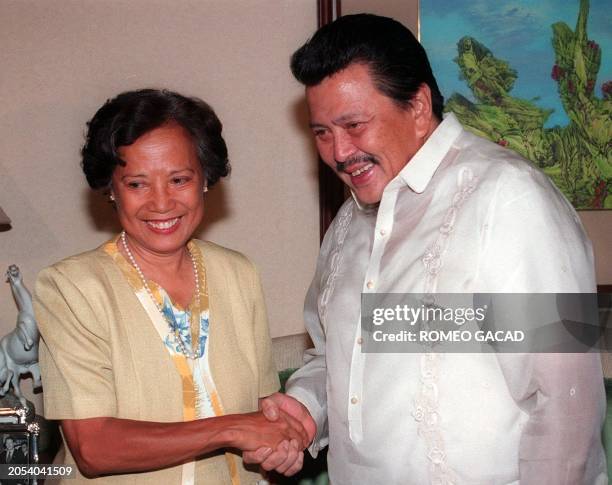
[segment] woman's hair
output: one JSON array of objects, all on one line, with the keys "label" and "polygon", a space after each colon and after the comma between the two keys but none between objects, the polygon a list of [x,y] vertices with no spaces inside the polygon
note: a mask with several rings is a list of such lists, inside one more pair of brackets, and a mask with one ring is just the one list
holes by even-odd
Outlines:
[{"label": "woman's hair", "polygon": [[122,93],[105,103],[88,123],[85,143],[81,151],[82,157],[82,167],[89,185],[94,189],[109,188],[112,175],[117,165],[125,166],[125,161],[118,156],[118,148],[134,143],[141,136],[167,123],[175,123],[184,128],[191,138],[208,187],[215,184],[219,178],[229,174],[230,169],[226,144],[222,136],[222,125],[211,107],[200,99],[193,97],[186,97],[169,90],[143,89]]},{"label": "woman's hair", "polygon": [[408,105],[421,84],[425,83],[430,87],[433,112],[438,119],[442,120],[443,100],[424,49],[408,28],[393,19],[369,14],[356,14],[343,16],[319,29],[312,38],[293,54],[291,61],[291,69],[296,79],[306,86],[315,86],[326,78],[346,68],[353,63],[361,63],[368,66],[371,75],[378,90],[403,108]]}]

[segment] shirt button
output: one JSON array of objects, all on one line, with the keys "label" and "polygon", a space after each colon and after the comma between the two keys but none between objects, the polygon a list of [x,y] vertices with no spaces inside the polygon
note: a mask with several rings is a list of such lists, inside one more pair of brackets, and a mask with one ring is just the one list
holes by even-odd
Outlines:
[{"label": "shirt button", "polygon": [[570,391],[570,396],[572,396],[572,398],[575,394],[576,393],[575,388],[571,388]]},{"label": "shirt button", "polygon": [[353,404],[354,405],[358,403],[358,398],[356,397],[352,397],[350,401],[352,405]]},{"label": "shirt button", "polygon": [[363,341],[363,339],[364,338],[361,337],[357,338],[356,342],[358,345],[362,345]]},{"label": "shirt button", "polygon": [[385,236],[387,233],[388,232],[384,229],[380,229],[379,233],[381,236]]},{"label": "shirt button", "polygon": [[367,286],[368,289],[372,289],[374,286],[374,282],[372,281],[368,281],[366,286]]}]

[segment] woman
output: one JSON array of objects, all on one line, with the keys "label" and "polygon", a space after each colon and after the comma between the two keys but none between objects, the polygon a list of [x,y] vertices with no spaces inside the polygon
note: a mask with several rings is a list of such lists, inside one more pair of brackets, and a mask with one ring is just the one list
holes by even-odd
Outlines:
[{"label": "woman", "polygon": [[82,164],[89,186],[108,191],[123,232],[99,248],[62,261],[40,272],[35,291],[36,313],[41,332],[40,359],[44,389],[45,416],[49,419],[59,419],[68,451],[66,462],[78,464],[80,479],[106,475],[96,481],[112,483],[255,483],[259,476],[246,470],[235,450],[273,452],[279,445],[286,449],[289,439],[305,447],[305,432],[299,423],[289,416],[270,424],[258,410],[258,399],[277,391],[279,385],[272,358],[263,297],[256,268],[242,255],[211,243],[191,239],[204,214],[203,193],[229,171],[226,145],[221,135],[222,125],[206,102],[166,91],[140,90],[121,94],[104,105],[89,122]]}]

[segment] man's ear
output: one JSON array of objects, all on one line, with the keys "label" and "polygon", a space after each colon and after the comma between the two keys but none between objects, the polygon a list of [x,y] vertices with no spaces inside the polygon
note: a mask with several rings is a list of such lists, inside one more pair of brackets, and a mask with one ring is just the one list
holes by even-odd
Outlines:
[{"label": "man's ear", "polygon": [[433,117],[431,94],[428,84],[422,83],[414,95],[410,102],[414,118],[416,136],[422,138],[427,137],[431,132]]}]

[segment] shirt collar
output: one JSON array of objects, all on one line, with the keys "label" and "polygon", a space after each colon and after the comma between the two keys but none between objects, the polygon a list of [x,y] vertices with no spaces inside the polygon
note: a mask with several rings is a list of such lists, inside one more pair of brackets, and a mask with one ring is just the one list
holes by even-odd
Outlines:
[{"label": "shirt collar", "polygon": [[[462,126],[453,113],[446,113],[443,120],[434,131],[423,145],[393,180],[386,187],[384,191],[396,189],[403,184],[408,185],[415,193],[423,193],[441,162],[463,130]],[[359,209],[364,210],[375,208],[378,204],[367,205],[360,202],[351,190],[351,194]]]},{"label": "shirt collar", "polygon": [[422,193],[427,186],[441,162],[463,130],[462,126],[453,113],[447,113],[442,121],[422,146],[399,173],[397,177],[388,185],[392,185],[397,180],[401,180],[412,189],[415,193]]}]

